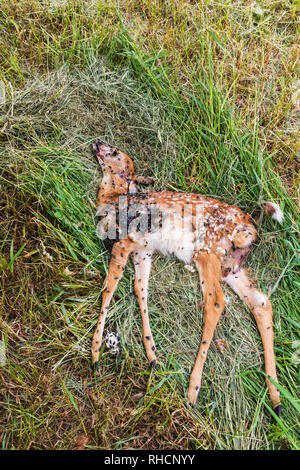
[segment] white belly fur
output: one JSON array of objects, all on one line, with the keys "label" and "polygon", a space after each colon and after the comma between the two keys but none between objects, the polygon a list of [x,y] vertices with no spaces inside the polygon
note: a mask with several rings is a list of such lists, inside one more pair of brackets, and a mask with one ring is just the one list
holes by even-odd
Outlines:
[{"label": "white belly fur", "polygon": [[148,233],[143,235],[136,233],[132,236],[130,238],[138,242],[151,252],[159,251],[164,256],[175,256],[186,264],[191,263],[194,250],[194,235],[192,231],[187,228],[179,228],[177,224],[173,224],[168,220],[161,229],[152,233]]}]

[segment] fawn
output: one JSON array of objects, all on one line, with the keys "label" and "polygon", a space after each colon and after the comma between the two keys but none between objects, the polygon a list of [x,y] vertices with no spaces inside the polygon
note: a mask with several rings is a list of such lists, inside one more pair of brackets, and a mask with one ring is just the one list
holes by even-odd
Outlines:
[{"label": "fawn", "polygon": [[[177,193],[168,191],[143,193],[137,191],[137,183],[149,185],[154,179],[136,176],[132,160],[124,153],[98,139],[92,148],[101,166],[103,173],[97,200],[97,215],[102,217],[98,227],[99,236],[104,238],[111,229],[110,238],[113,243],[105,289],[103,293],[101,311],[92,342],[92,365],[97,368],[102,341],[105,320],[111,299],[125,268],[129,255],[132,256],[135,269],[134,289],[141,312],[143,340],[147,357],[152,368],[156,369],[156,349],[149,322],[147,299],[152,256],[155,251],[165,256],[174,256],[188,265],[193,261],[199,273],[204,300],[204,316],[203,333],[200,347],[190,379],[188,391],[188,403],[192,405],[196,402],[201,383],[203,368],[216,326],[224,308],[224,295],[220,284],[221,280],[226,282],[248,306],[254,315],[263,342],[266,374],[277,382],[273,340],[272,307],[268,297],[256,287],[250,279],[246,269],[242,266],[257,237],[257,232],[248,215],[235,206],[207,197],[196,194]],[[278,390],[267,377],[266,381],[274,411],[279,416],[281,411],[280,396]],[[273,203],[265,203],[265,211],[275,219],[281,222],[283,215],[278,205]]]}]

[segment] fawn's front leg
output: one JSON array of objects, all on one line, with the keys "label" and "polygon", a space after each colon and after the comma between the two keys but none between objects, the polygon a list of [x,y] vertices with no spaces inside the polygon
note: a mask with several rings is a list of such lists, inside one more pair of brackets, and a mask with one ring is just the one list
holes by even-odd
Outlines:
[{"label": "fawn's front leg", "polygon": [[135,292],[142,316],[143,340],[147,357],[151,367],[154,369],[156,368],[156,349],[150,326],[148,312],[148,305],[147,301],[148,295],[148,283],[150,274],[152,259],[152,253],[144,250],[134,252],[133,256],[133,260],[135,268],[135,281],[134,286]]},{"label": "fawn's front leg", "polygon": [[92,362],[95,369],[98,364],[98,360],[101,348],[104,325],[111,299],[120,279],[121,279],[128,259],[128,257],[134,248],[134,244],[126,239],[115,243],[112,250],[111,259],[109,266],[108,274],[106,280],[106,288],[103,293],[102,300],[101,311],[93,338],[92,345]]},{"label": "fawn's front leg", "polygon": [[[272,315],[273,317],[272,307],[270,302],[266,295],[254,286],[253,282],[250,281],[246,269],[242,269],[237,273],[227,275],[224,279],[229,285],[249,307],[254,316],[263,342],[265,363],[266,374],[277,382],[275,355],[274,356],[273,333],[273,328]],[[266,382],[275,413],[279,416],[281,411],[280,396],[279,392],[276,387],[266,377]]]},{"label": "fawn's front leg", "polygon": [[190,379],[188,394],[188,403],[193,404],[196,402],[201,384],[202,374],[205,361],[207,356],[207,352],[211,343],[216,326],[224,308],[224,295],[220,283],[221,268],[220,261],[214,254],[204,254],[197,252],[194,256],[194,261],[198,270],[204,298],[204,316],[203,333],[200,347]]}]

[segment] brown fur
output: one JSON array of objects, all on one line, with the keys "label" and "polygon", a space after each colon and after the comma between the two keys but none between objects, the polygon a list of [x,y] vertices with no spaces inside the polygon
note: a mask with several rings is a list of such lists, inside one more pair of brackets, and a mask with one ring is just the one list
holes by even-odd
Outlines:
[{"label": "brown fur", "polygon": [[[125,195],[128,204],[138,203],[146,209],[155,205],[165,217],[169,224],[165,231],[161,228],[143,233],[137,231],[129,232],[125,239],[118,240],[114,244],[106,282],[107,287],[103,294],[101,312],[92,343],[92,363],[97,364],[101,347],[104,324],[110,302],[127,262],[129,255],[133,257],[136,277],[134,286],[142,317],[144,346],[148,360],[152,367],[156,368],[156,349],[149,322],[147,301],[148,287],[152,253],[158,251],[165,255],[172,254],[185,262],[194,262],[198,270],[204,299],[204,324],[201,344],[191,376],[188,393],[188,401],[195,404],[201,384],[202,371],[217,323],[224,308],[224,295],[220,284],[221,280],[226,281],[249,307],[255,318],[263,341],[266,372],[271,378],[277,381],[273,342],[272,307],[268,298],[249,281],[246,270],[241,268],[257,236],[256,228],[252,225],[249,216],[236,207],[214,199],[195,194],[165,192],[143,194],[138,193],[136,183],[150,184],[150,178],[136,177],[132,160],[123,153],[101,142],[94,144],[94,151],[104,172],[98,195],[97,205],[108,204],[117,204],[120,195]],[[280,414],[280,399],[278,389],[267,379],[267,384],[274,409]],[[183,226],[183,213],[190,227],[185,231]]]}]

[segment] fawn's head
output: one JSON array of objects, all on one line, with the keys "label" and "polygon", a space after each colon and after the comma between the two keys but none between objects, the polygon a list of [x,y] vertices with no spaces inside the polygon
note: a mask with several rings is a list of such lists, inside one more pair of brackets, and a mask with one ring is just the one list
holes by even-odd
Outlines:
[{"label": "fawn's head", "polygon": [[92,146],[93,151],[97,158],[101,166],[104,175],[110,175],[114,177],[120,177],[124,180],[134,180],[135,176],[134,168],[132,160],[124,153],[112,146],[102,141],[98,140]]},{"label": "fawn's head", "polygon": [[134,183],[135,179],[135,175],[133,163],[131,159],[127,155],[116,148],[102,141],[98,140],[92,146],[93,152],[97,158],[103,172],[103,176],[99,192],[99,197],[103,196],[104,197],[108,194],[125,194],[129,192],[135,192],[136,188]]},{"label": "fawn's head", "polygon": [[133,163],[131,159],[127,155],[116,148],[98,139],[92,146],[92,149],[99,162],[103,172],[103,178],[100,187],[98,198],[105,197],[109,194],[120,194],[133,193],[137,191],[136,183],[146,185],[151,184],[154,180],[152,177],[136,176]]}]

